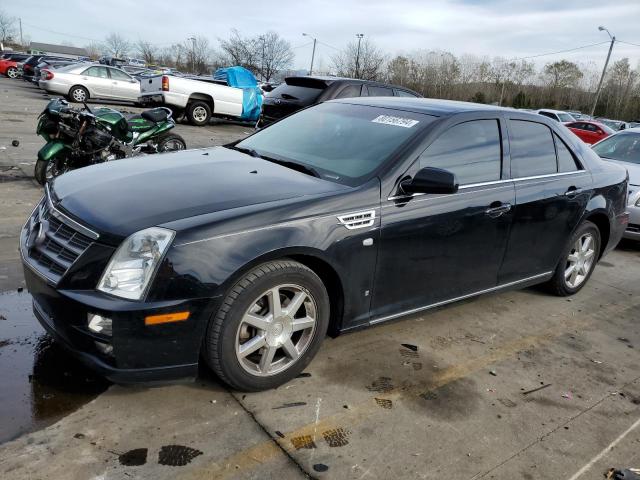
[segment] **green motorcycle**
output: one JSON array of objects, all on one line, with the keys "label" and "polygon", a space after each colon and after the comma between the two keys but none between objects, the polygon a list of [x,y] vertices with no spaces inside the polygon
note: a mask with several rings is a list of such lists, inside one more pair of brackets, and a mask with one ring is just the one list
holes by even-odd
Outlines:
[{"label": "green motorcycle", "polygon": [[38,118],[37,134],[43,137],[47,143],[38,153],[34,176],[41,185],[70,170],[98,163],[139,155],[182,150],[186,149],[186,143],[180,135],[168,132],[176,126],[168,108],[160,107],[145,111],[138,115],[127,117],[117,110],[104,107],[92,110],[85,104],[83,109],[75,109],[62,99],[52,99]]}]

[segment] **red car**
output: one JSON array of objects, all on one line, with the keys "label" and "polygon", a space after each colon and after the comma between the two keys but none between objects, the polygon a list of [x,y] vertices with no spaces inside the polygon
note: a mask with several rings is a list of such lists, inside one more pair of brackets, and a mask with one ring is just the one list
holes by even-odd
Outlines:
[{"label": "red car", "polygon": [[0,73],[10,78],[16,78],[18,75],[18,68],[17,66],[18,62],[10,59],[0,59]]},{"label": "red car", "polygon": [[577,121],[564,124],[568,128],[584,142],[588,144],[594,144],[616,132],[609,127],[601,123],[593,121]]}]

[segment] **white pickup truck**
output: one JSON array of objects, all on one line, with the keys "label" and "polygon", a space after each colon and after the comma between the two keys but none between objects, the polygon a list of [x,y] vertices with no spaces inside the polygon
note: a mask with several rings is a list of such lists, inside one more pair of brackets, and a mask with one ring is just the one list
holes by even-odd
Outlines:
[{"label": "white pickup truck", "polygon": [[191,124],[199,126],[208,124],[212,116],[238,118],[243,114],[243,89],[228,86],[226,82],[205,77],[184,77],[168,75],[159,75],[151,77],[142,77],[140,81],[141,89],[140,103],[144,105],[159,105],[169,107],[174,113],[174,118],[178,118],[183,112]]}]

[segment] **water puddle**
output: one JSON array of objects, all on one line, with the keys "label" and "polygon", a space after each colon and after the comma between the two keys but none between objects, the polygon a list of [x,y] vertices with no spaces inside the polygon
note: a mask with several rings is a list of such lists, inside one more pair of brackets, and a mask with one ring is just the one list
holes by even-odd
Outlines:
[{"label": "water puddle", "polygon": [[109,382],[82,365],[59,346],[46,334],[33,315],[30,295],[26,292],[0,292],[0,443],[16,437],[23,433],[46,427],[88,402],[104,391],[109,386]]}]

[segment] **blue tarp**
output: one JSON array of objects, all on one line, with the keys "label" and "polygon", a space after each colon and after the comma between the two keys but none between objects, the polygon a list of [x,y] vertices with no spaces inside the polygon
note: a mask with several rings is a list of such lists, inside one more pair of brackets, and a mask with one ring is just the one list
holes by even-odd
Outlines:
[{"label": "blue tarp", "polygon": [[258,85],[255,76],[248,70],[239,66],[229,67],[216,70],[213,74],[214,79],[226,81],[227,85],[237,88],[243,89],[243,108],[241,120],[252,121],[257,121],[260,115],[261,107],[263,99],[262,91]]}]

